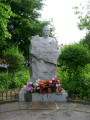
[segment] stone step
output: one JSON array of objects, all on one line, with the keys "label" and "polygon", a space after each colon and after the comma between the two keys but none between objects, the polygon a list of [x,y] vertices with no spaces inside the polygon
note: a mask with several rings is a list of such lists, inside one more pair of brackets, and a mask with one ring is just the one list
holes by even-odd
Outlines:
[{"label": "stone step", "polygon": [[44,110],[47,109],[57,109],[57,107],[56,103],[48,102],[29,102],[31,103],[27,102],[20,102],[20,108],[21,110],[30,109],[37,109],[35,110],[40,109]]},{"label": "stone step", "polygon": [[61,103],[61,102],[56,103],[55,101],[55,103],[49,102],[42,102],[44,103],[40,102],[14,102],[16,103],[12,103],[0,104],[0,114],[6,112],[10,112],[24,110],[34,110],[32,111],[37,110],[42,110],[40,111],[44,110],[48,111],[46,110],[60,110],[58,109],[62,110],[66,110],[79,111],[86,112],[90,113],[90,106],[88,105],[75,103],[71,103],[65,102]]},{"label": "stone step", "polygon": [[15,103],[11,103],[1,104],[0,107],[0,113],[4,112],[8,112],[22,110],[45,110],[54,109],[58,109],[56,103],[46,102],[41,103],[43,102],[17,102]]}]

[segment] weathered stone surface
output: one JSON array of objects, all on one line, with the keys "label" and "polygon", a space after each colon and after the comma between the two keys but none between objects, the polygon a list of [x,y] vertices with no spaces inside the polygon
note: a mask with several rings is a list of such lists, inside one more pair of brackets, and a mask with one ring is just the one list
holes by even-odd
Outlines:
[{"label": "weathered stone surface", "polygon": [[40,109],[40,103],[33,102],[32,105],[32,109]]},{"label": "weathered stone surface", "polygon": [[[50,80],[52,77],[57,76],[57,70],[56,65],[57,67],[57,61],[59,54],[58,47],[59,49],[57,41],[53,38],[51,38],[45,33],[43,34],[46,34],[42,37],[37,36],[39,35],[35,36],[34,35],[30,41],[31,42],[30,47],[30,65],[31,75],[31,79],[33,82],[38,79],[45,80]],[[46,30],[48,30],[47,28]]]},{"label": "weathered stone surface", "polygon": [[24,102],[25,101],[25,97],[24,97],[26,93],[26,86],[25,86],[20,90],[19,95],[19,101]]},{"label": "weathered stone surface", "polygon": [[[4,112],[17,110],[19,109],[19,107],[18,103],[6,103],[8,104],[3,104],[2,103],[0,112]],[[1,120],[1,119],[0,118],[0,120]]]},{"label": "weathered stone surface", "polygon": [[54,63],[52,64],[57,64],[58,52],[57,51],[58,45],[56,40],[52,38],[49,37],[49,39],[51,42],[46,41],[43,37],[39,37],[37,34],[37,36],[33,36],[31,40],[31,54],[37,58],[37,59],[41,59],[47,62]]},{"label": "weathered stone surface", "polygon": [[22,102],[26,101],[27,102],[66,102],[67,100],[67,98],[68,94],[63,90],[62,89],[62,93],[58,94],[60,93],[47,93],[43,94],[35,93],[29,93],[25,92],[25,86],[24,89],[23,87],[19,93],[19,101]]},{"label": "weathered stone surface", "polygon": [[[28,103],[28,106],[27,105],[27,104],[23,104],[26,105],[26,108],[24,105],[24,109],[21,107],[24,102],[23,102],[19,105],[19,104],[18,102],[18,106],[21,106],[17,108],[20,108],[17,110],[13,109],[14,106],[10,105],[11,104],[13,103],[9,103],[10,108],[12,109],[8,109],[7,104],[1,105],[0,106],[4,107],[3,109],[3,111],[0,111],[0,120],[90,120],[90,105],[86,105],[74,103],[75,104],[71,103],[56,103],[55,102],[56,106],[58,106],[58,109],[54,107],[54,102],[53,104],[49,103],[50,104],[46,103],[46,104],[44,103],[40,103],[40,108],[38,109],[39,108],[33,109],[31,106],[31,110],[29,107],[27,107],[31,105],[29,105],[29,101]],[[42,104],[44,104],[45,107],[41,108]],[[16,105],[15,102],[14,105]],[[6,111],[7,108],[7,113]]]},{"label": "weathered stone surface", "polygon": [[52,41],[50,43],[44,40],[43,37],[35,36],[33,37],[32,37],[31,41],[30,52],[31,62],[30,60],[31,65],[30,63],[31,67],[31,80],[34,81],[38,79],[48,80],[52,78],[53,76],[57,76],[57,68],[56,70],[58,55],[59,57],[58,47],[57,41],[56,41],[52,38],[48,38]]},{"label": "weathered stone surface", "polygon": [[56,109],[56,104],[54,103],[49,102],[51,103],[47,103],[48,109]]}]

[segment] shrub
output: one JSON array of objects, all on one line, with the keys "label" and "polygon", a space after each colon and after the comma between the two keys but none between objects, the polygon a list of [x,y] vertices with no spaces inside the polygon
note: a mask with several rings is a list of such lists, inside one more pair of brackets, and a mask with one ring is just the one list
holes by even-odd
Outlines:
[{"label": "shrub", "polygon": [[10,79],[9,81],[8,72],[1,72],[0,75],[0,90],[3,90],[15,88],[22,88],[24,84],[25,86],[28,81],[29,79],[30,81],[30,78],[29,69],[23,66],[22,69],[16,72],[15,73],[14,75],[10,77]]},{"label": "shrub", "polygon": [[6,73],[2,72],[1,74],[0,72],[0,90],[8,89],[9,85],[9,81],[8,76]]},{"label": "shrub", "polygon": [[11,84],[10,82],[9,88],[22,88],[23,86],[24,84],[25,86],[28,81],[29,79],[30,81],[30,77],[29,70],[28,68],[23,66],[21,70],[16,72],[15,73],[15,74],[11,80]]},{"label": "shrub", "polygon": [[80,95],[82,92],[83,94],[87,91],[87,87],[84,81],[85,78],[84,73],[84,68],[86,64],[87,64],[89,60],[89,55],[90,57],[88,50],[89,49],[81,44],[72,44],[74,45],[69,45],[64,47],[64,49],[62,49],[61,53],[58,60],[59,66],[61,66],[61,71],[65,73],[66,75],[62,81],[63,86],[66,90],[68,92],[69,96],[76,95]]},{"label": "shrub", "polygon": [[88,48],[84,46],[81,44],[72,44],[74,45],[69,45],[64,47],[64,49],[62,49],[61,53],[58,60],[59,64],[64,65],[66,67],[68,67],[66,68],[70,70],[71,68],[73,72],[74,71],[78,69],[78,67],[84,67],[88,62],[89,57]]},{"label": "shrub", "polygon": [[22,53],[20,52],[19,51],[17,46],[13,45],[13,46],[10,47],[12,48],[8,48],[4,53],[5,59],[8,65],[8,69],[9,73],[13,73],[19,69],[22,65],[22,62],[24,62],[24,57]]}]

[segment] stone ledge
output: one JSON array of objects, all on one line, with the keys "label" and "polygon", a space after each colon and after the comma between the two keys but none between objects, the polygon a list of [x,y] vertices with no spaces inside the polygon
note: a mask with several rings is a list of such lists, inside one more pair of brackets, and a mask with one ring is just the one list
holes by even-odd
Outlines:
[{"label": "stone ledge", "polygon": [[70,102],[83,104],[87,104],[90,105],[90,102],[86,101],[74,100],[69,100],[67,97],[67,101]]},{"label": "stone ledge", "polygon": [[19,93],[19,101],[22,102],[66,102],[67,100],[68,95],[64,89],[63,88],[62,93],[47,93],[43,94],[37,93],[27,93],[25,88],[27,87],[24,86]]}]

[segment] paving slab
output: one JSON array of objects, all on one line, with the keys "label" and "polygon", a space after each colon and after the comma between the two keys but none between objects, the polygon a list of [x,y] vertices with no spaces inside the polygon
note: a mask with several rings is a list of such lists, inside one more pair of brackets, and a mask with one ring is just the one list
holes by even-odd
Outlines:
[{"label": "paving slab", "polygon": [[90,120],[90,105],[86,105],[74,103],[34,103],[26,102],[28,103],[23,102],[19,103],[20,102],[16,103],[12,103],[4,104],[0,105],[1,111],[0,116],[0,120]]},{"label": "paving slab", "polygon": [[69,110],[58,110],[60,109],[56,110],[36,110],[32,109],[34,110],[24,110],[16,111],[1,113],[0,116],[1,119],[0,120],[90,120],[90,114],[88,113],[75,111]]},{"label": "paving slab", "polygon": [[49,102],[48,104],[47,102],[47,108],[50,109],[56,109],[56,104],[54,103]]},{"label": "paving slab", "polygon": [[45,109],[43,110],[47,109],[47,103],[45,102],[41,102],[40,105],[40,109]]},{"label": "paving slab", "polygon": [[32,109],[40,109],[40,103],[36,102],[32,102]]},{"label": "paving slab", "polygon": [[90,105],[83,104],[75,103],[70,103],[66,102],[68,103],[56,103],[56,104],[58,107],[58,109],[68,109],[66,110],[70,109],[68,110],[74,110],[81,111],[90,112]]},{"label": "paving slab", "polygon": [[19,104],[18,102],[14,103],[8,103],[0,105],[0,109],[1,108],[0,112],[5,112],[18,110],[20,109]]},{"label": "paving slab", "polygon": [[21,102],[19,103],[20,107],[21,110],[25,110],[32,109],[31,107],[31,103],[29,102]]}]

